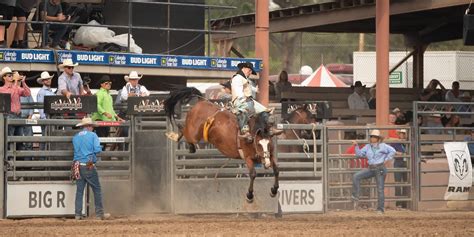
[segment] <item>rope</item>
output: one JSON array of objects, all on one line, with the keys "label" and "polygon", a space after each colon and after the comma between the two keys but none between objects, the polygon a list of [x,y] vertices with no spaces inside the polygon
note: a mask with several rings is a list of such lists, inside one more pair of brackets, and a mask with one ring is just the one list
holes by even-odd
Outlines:
[{"label": "rope", "polygon": [[[294,129],[291,129],[291,130],[294,134],[298,140],[303,140],[303,151],[307,157],[308,158],[310,158],[309,150],[309,146],[306,140],[307,139],[303,139],[298,136]],[[287,124],[291,124],[287,121],[286,122]],[[313,132],[313,137],[314,135],[314,130]]]}]

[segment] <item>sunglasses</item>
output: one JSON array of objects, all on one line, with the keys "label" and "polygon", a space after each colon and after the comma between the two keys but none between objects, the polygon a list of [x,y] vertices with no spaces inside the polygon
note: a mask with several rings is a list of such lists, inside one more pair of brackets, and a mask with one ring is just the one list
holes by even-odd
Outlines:
[{"label": "sunglasses", "polygon": [[66,69],[73,69],[74,67],[69,66],[65,66]]},{"label": "sunglasses", "polygon": [[110,85],[113,83],[111,82],[105,82],[102,84]]}]

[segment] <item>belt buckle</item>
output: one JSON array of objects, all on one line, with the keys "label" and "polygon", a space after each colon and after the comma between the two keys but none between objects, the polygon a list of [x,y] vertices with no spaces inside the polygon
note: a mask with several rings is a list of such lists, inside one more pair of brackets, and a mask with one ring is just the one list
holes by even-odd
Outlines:
[{"label": "belt buckle", "polygon": [[86,164],[86,166],[88,169],[92,169],[94,167],[94,163],[92,161],[88,161]]}]

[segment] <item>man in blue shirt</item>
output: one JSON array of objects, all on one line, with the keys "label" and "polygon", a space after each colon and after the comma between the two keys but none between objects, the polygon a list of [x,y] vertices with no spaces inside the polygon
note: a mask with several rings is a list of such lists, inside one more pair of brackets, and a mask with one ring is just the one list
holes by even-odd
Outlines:
[{"label": "man in blue shirt", "polygon": [[369,168],[363,169],[354,174],[353,178],[352,193],[352,199],[354,202],[354,206],[357,207],[359,199],[360,185],[360,181],[363,179],[367,179],[375,177],[376,179],[378,198],[378,205],[377,210],[380,214],[384,214],[384,183],[387,172],[385,165],[388,161],[392,160],[396,152],[394,148],[382,142],[382,137],[379,130],[373,129],[370,134],[370,144],[367,145],[360,149],[356,141],[351,141],[355,146],[355,154],[359,157],[367,157],[368,159]]},{"label": "man in blue shirt", "polygon": [[98,174],[95,165],[97,161],[96,155],[102,151],[98,136],[93,131],[94,127],[94,123],[91,118],[82,118],[82,122],[76,125],[78,127],[83,127],[83,130],[79,132],[73,137],[74,155],[74,162],[79,162],[79,170],[80,176],[77,180],[77,186],[75,202],[75,217],[77,221],[83,219],[82,213],[84,189],[87,183],[90,185],[94,193],[94,197],[96,212],[96,217],[99,219],[105,219],[102,202],[101,186],[100,186]]}]

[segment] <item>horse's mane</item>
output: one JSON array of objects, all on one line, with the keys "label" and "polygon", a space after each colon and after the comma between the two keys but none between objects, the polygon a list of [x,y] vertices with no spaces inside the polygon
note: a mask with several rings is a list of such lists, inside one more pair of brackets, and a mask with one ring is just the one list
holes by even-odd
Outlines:
[{"label": "horse's mane", "polygon": [[263,137],[268,136],[269,131],[267,126],[267,122],[270,115],[268,112],[262,112],[255,115],[254,114],[254,119],[255,121],[252,129],[252,133],[255,134],[258,132],[264,133],[262,135]]},{"label": "horse's mane", "polygon": [[176,105],[179,103],[185,104],[189,103],[190,100],[196,97],[201,97],[202,99],[202,94],[199,90],[194,87],[185,87],[185,88],[174,91],[171,92],[168,98],[164,101],[164,105],[165,113],[169,120],[172,122],[174,121],[175,109]]}]

